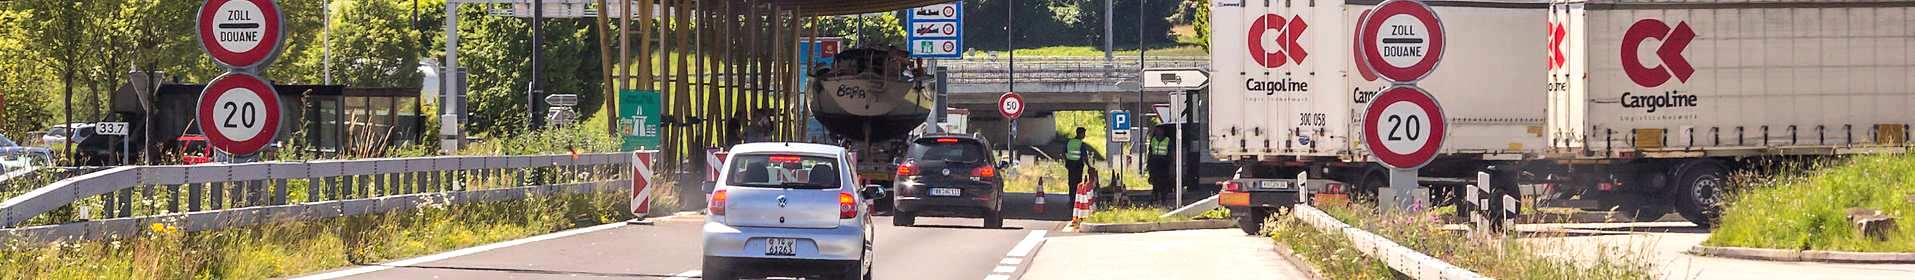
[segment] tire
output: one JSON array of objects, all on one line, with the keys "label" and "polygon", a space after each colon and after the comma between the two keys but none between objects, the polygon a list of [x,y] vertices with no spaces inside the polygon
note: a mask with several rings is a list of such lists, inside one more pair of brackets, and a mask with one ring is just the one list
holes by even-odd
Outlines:
[{"label": "tire", "polygon": [[721,260],[714,257],[704,257],[702,265],[702,275],[701,279],[710,280],[733,280],[738,279],[737,275]]},{"label": "tire", "polygon": [[1658,220],[1662,217],[1671,212],[1671,207],[1661,200],[1657,199],[1641,198],[1641,201],[1626,202],[1617,208],[1617,212],[1612,215],[1618,217],[1635,222],[1653,222]]},{"label": "tire", "polygon": [[991,229],[996,229],[1003,228],[1003,219],[1001,211],[987,211],[984,216],[983,227]]},{"label": "tire", "polygon": [[1702,228],[1710,228],[1721,215],[1722,195],[1727,189],[1729,182],[1725,167],[1713,162],[1701,162],[1682,169],[1679,177],[1676,196],[1676,210],[1686,219]]},{"label": "tire", "polygon": [[1352,203],[1372,206],[1379,205],[1378,199],[1380,190],[1389,188],[1389,180],[1388,175],[1376,169],[1371,169],[1363,172],[1362,179],[1355,188],[1347,191],[1348,192]]},{"label": "tire", "polygon": [[1268,218],[1269,214],[1268,210],[1254,208],[1250,208],[1248,212],[1243,215],[1238,217],[1238,227],[1247,235],[1259,235],[1261,231],[1263,222]]},{"label": "tire", "polygon": [[893,211],[893,225],[902,227],[907,226],[912,226],[915,222],[915,213],[906,212],[902,211]]}]

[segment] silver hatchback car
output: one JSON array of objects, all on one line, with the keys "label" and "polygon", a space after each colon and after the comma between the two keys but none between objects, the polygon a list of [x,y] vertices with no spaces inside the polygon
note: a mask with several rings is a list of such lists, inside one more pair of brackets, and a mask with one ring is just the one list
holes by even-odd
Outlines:
[{"label": "silver hatchback car", "polygon": [[868,279],[872,269],[874,232],[865,198],[872,189],[859,186],[851,172],[855,169],[846,150],[836,146],[796,143],[754,143],[734,146],[708,199],[709,215],[703,227],[703,279],[736,279],[740,277],[811,277],[829,279]]}]

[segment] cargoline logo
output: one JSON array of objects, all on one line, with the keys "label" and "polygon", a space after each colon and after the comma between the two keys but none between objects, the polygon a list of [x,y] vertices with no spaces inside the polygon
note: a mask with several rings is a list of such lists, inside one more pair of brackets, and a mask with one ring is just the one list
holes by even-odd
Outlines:
[{"label": "cargoline logo", "polygon": [[1567,35],[1566,27],[1559,23],[1552,22],[1548,24],[1547,31],[1549,33],[1548,46],[1548,69],[1553,70],[1563,68],[1566,64],[1567,57],[1563,49],[1563,44]]},{"label": "cargoline logo", "polygon": [[[1621,50],[1621,65],[1626,75],[1638,85],[1651,88],[1663,85],[1672,77],[1684,83],[1695,71],[1682,54],[1691,41],[1696,37],[1696,33],[1684,22],[1680,22],[1673,28],[1658,19],[1644,19],[1636,22],[1623,34]],[[1662,41],[1655,51],[1655,56],[1661,60],[1661,64],[1654,67],[1647,67],[1638,53],[1641,46],[1648,38]]]},{"label": "cargoline logo", "polygon": [[[1287,22],[1284,16],[1273,14],[1266,14],[1252,23],[1249,29],[1248,40],[1248,48],[1255,62],[1267,68],[1277,68],[1283,66],[1290,60],[1300,64],[1304,61],[1308,54],[1298,42],[1308,25],[1300,16],[1289,18]],[[1267,46],[1265,38],[1266,32],[1276,32],[1275,45]]]},{"label": "cargoline logo", "polygon": [[[1686,23],[1680,21],[1672,28],[1664,22],[1656,19],[1644,19],[1636,22],[1623,34],[1620,59],[1623,71],[1634,83],[1645,88],[1654,88],[1667,84],[1671,77],[1684,84],[1696,71],[1688,62],[1682,53],[1697,35]],[[1660,108],[1676,108],[1699,107],[1699,96],[1679,89],[1669,89],[1660,94],[1642,94],[1626,91],[1621,96],[1622,106],[1626,108],[1643,108],[1649,113],[1655,113]],[[1659,65],[1652,67],[1647,66],[1638,53],[1644,42],[1649,39],[1660,40],[1660,44],[1653,53],[1661,61]]]}]

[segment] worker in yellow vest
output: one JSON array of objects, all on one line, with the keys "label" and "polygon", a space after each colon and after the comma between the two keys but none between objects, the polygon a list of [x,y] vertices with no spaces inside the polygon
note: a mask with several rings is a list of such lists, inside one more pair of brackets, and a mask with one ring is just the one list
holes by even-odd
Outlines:
[{"label": "worker in yellow vest", "polygon": [[1087,156],[1083,141],[1086,129],[1078,126],[1075,130],[1076,134],[1068,139],[1065,146],[1064,158],[1068,174],[1068,186],[1076,186],[1084,180],[1083,173],[1085,166],[1084,162]]},{"label": "worker in yellow vest", "polygon": [[1152,189],[1153,202],[1165,206],[1172,198],[1174,187],[1173,160],[1171,156],[1170,147],[1172,141],[1169,135],[1169,129],[1150,129],[1151,135],[1149,146],[1149,155],[1147,159],[1147,172]]}]

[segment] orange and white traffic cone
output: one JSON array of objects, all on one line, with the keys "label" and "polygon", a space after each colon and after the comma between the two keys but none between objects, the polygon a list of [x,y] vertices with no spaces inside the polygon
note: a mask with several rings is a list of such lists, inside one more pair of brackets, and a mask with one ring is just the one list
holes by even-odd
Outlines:
[{"label": "orange and white traffic cone", "polygon": [[1090,214],[1093,208],[1092,187],[1093,183],[1086,181],[1078,186],[1075,197],[1072,221],[1071,226],[1075,227],[1079,226],[1084,219]]},{"label": "orange and white traffic cone", "polygon": [[1040,177],[1037,182],[1033,208],[1034,212],[1040,214],[1044,212],[1046,201],[1046,195],[1044,189],[1044,180]]}]

